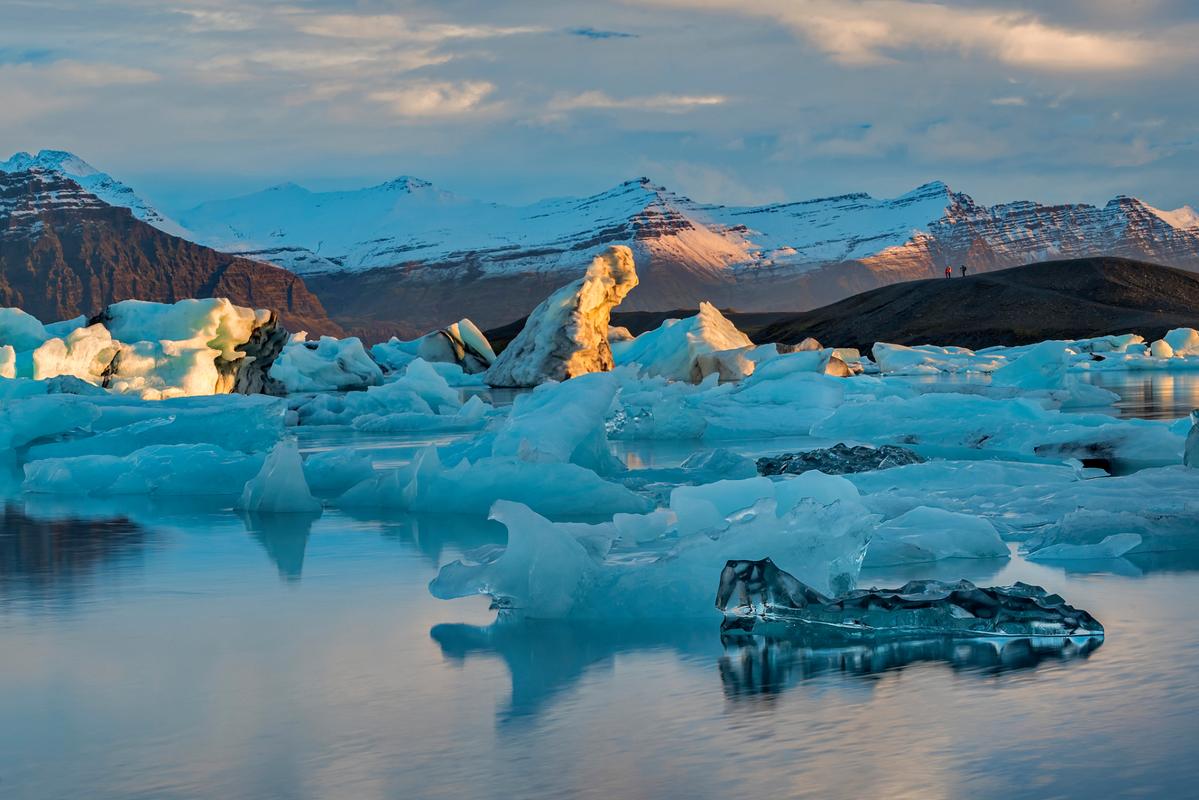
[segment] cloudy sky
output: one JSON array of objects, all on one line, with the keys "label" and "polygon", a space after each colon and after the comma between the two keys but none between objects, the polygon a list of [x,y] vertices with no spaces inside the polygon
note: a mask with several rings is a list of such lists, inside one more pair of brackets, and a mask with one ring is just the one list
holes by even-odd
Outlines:
[{"label": "cloudy sky", "polygon": [[0,159],[17,149],[66,148],[130,183],[169,210],[289,180],[317,189],[355,187],[410,173],[471,196],[511,201],[596,191],[641,174],[700,200],[741,204],[808,198],[854,190],[890,197],[936,177],[986,203],[1012,199],[1101,202],[1122,191],[1167,208],[1199,201],[1199,107],[1194,86],[1199,60],[1199,5],[1190,0],[960,0],[938,4],[896,0],[439,0],[335,2],[328,0],[0,0]]}]

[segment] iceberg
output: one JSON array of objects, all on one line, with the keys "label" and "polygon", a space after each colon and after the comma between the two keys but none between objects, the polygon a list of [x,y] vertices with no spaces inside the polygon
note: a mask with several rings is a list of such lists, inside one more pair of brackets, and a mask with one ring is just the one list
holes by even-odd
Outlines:
[{"label": "iceberg", "polygon": [[753,372],[754,365],[745,355],[755,345],[710,303],[701,301],[698,314],[685,320],[669,319],[656,329],[644,333],[632,340],[618,343],[613,348],[614,361],[620,365],[636,364],[644,374],[697,383],[710,374],[718,374],[722,380],[736,380]]},{"label": "iceberg", "polygon": [[1008,356],[1002,353],[978,353],[963,347],[940,347],[932,345],[923,345],[911,347],[880,342],[874,344],[872,351],[873,357],[881,372],[888,374],[905,375],[976,372],[994,372],[1008,363]]},{"label": "iceberg", "polygon": [[173,444],[142,447],[126,455],[90,455],[36,460],[25,464],[23,489],[28,492],[50,494],[111,496],[130,495],[233,495],[261,470],[263,455],[231,452],[211,444]]},{"label": "iceberg", "polygon": [[1142,544],[1142,537],[1134,532],[1108,535],[1096,544],[1054,544],[1043,547],[1027,555],[1027,559],[1037,561],[1106,559],[1120,558]]},{"label": "iceberg", "polygon": [[867,549],[863,567],[891,566],[956,558],[1009,558],[1008,548],[990,521],[976,516],[922,506],[884,522],[876,529]]},{"label": "iceberg", "polygon": [[889,468],[922,462],[925,460],[911,450],[893,445],[882,445],[878,447],[858,446],[850,447],[843,443],[839,443],[830,448],[783,454],[779,456],[759,458],[756,463],[758,472],[765,476],[789,474],[800,474],[814,469],[832,475],[842,475]]},{"label": "iceberg", "polygon": [[829,598],[776,566],[770,558],[759,560],[729,560],[721,573],[716,605],[725,614],[722,630],[758,632],[776,627],[811,631],[817,635],[867,639],[918,637],[933,635],[970,638],[1001,637],[1077,637],[1104,636],[1104,627],[1087,612],[1068,605],[1060,596],[1048,594],[1043,588],[1022,583],[1006,587],[980,588],[966,580],[950,583],[931,580],[912,581],[896,589],[853,590]]},{"label": "iceberg", "polygon": [[[707,501],[711,506],[726,508],[746,502],[753,503],[723,518],[680,517],[672,533],[650,540],[651,532],[672,526],[665,514],[592,526],[553,523],[519,503],[500,501],[492,508],[492,517],[509,528],[507,548],[487,548],[444,566],[429,587],[434,596],[443,599],[479,594],[490,595],[494,607],[526,618],[615,619],[684,619],[711,616],[711,595],[707,583],[734,552],[770,553],[813,584],[831,591],[845,591],[855,582],[875,518],[864,509],[853,488],[842,479],[823,475],[824,480],[754,501],[754,497],[774,485],[770,480],[758,479],[750,486],[712,488]],[[688,496],[688,504],[704,499],[701,492]]]},{"label": "iceberg", "polygon": [[1199,467],[1199,411],[1192,411],[1189,417],[1190,429],[1187,435],[1184,445],[1184,455],[1183,462],[1185,466],[1194,468]]},{"label": "iceberg", "polygon": [[593,471],[571,463],[529,462],[509,457],[483,457],[473,461],[463,459],[450,468],[443,464],[435,448],[427,448],[419,453],[411,466],[383,471],[351,488],[335,501],[337,506],[345,508],[392,508],[427,513],[484,515],[499,498],[523,503],[543,514],[558,518],[582,517],[613,512],[640,513],[649,511],[650,501],[621,485],[604,480]]},{"label": "iceberg", "polygon": [[966,457],[971,453],[993,457],[1027,458],[1032,456],[1052,460],[1076,459],[1109,467],[1138,468],[1180,463],[1184,440],[1164,422],[1138,419],[1120,420],[1104,414],[1065,413],[1047,409],[1028,399],[997,399],[959,393],[934,393],[910,398],[894,397],[859,403],[846,403],[812,427],[812,435],[826,438],[912,447],[923,455]]},{"label": "iceberg", "polygon": [[152,399],[234,392],[242,393],[269,392],[275,388],[266,376],[286,337],[273,312],[240,307],[223,298],[186,299],[173,304],[128,300],[112,304],[91,320],[76,319],[46,326],[18,309],[3,309],[0,318],[0,377],[45,379],[70,375],[116,392]]},{"label": "iceberg", "polygon": [[339,496],[353,486],[371,479],[375,473],[372,461],[369,455],[352,447],[343,447],[309,454],[303,463],[304,478],[313,494],[328,497]]},{"label": "iceberg", "polygon": [[323,335],[316,343],[296,337],[286,345],[270,370],[270,377],[280,383],[291,393],[360,390],[383,384],[383,374],[381,368],[369,355],[358,338],[350,337],[342,339]]},{"label": "iceberg", "polygon": [[521,331],[507,346],[487,371],[485,379],[489,385],[499,387],[531,387],[551,379],[560,381],[588,373],[612,370],[613,358],[607,336],[611,310],[620,303],[638,283],[632,252],[627,246],[614,246],[594,259],[583,277],[559,289],[534,309]]},{"label": "iceberg", "polygon": [[496,354],[483,332],[469,319],[464,319],[414,340],[406,341],[393,337],[387,342],[371,346],[371,355],[383,368],[394,371],[401,369],[414,359],[418,358],[431,363],[455,364],[468,374],[484,373],[496,359]]},{"label": "iceberg", "polygon": [[288,437],[279,442],[266,457],[258,474],[247,482],[235,507],[240,510],[255,513],[319,513],[323,506],[311,493],[307,484],[298,447],[294,438]]}]

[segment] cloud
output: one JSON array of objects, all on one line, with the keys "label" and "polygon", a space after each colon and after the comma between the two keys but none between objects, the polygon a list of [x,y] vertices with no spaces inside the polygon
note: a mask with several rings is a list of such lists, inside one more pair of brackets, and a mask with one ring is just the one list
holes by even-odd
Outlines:
[{"label": "cloud", "polygon": [[991,99],[990,104],[996,106],[1027,106],[1027,101],[1024,97],[1016,96],[1007,96]]},{"label": "cloud", "polygon": [[611,30],[601,30],[590,27],[579,27],[566,30],[568,34],[595,40],[614,39],[621,39],[638,38],[636,34]]},{"label": "cloud", "polygon": [[574,95],[561,95],[550,101],[550,108],[555,111],[566,111],[584,109],[606,109],[652,111],[674,113],[685,112],[701,107],[721,105],[727,102],[727,98],[720,95],[683,95],[661,94],[615,98],[601,91],[589,91]]},{"label": "cloud", "polygon": [[493,92],[495,87],[492,83],[484,81],[447,82],[443,81],[422,81],[391,89],[370,92],[368,98],[381,104],[395,115],[406,117],[436,117],[461,115],[478,109],[485,98]]},{"label": "cloud", "polygon": [[1160,47],[1124,34],[1086,30],[1049,24],[1033,14],[980,7],[963,8],[908,0],[638,0],[644,4],[745,14],[775,19],[842,64],[861,66],[890,63],[906,50],[952,50],[967,55],[980,55],[1013,66],[1052,72],[1114,72],[1147,66],[1163,56]]},{"label": "cloud", "polygon": [[406,17],[394,14],[380,15],[334,14],[296,14],[293,23],[296,29],[304,33],[321,37],[398,42],[435,44],[451,40],[486,39],[541,32],[543,28],[532,26],[498,27],[494,26],[447,24],[413,25]]}]

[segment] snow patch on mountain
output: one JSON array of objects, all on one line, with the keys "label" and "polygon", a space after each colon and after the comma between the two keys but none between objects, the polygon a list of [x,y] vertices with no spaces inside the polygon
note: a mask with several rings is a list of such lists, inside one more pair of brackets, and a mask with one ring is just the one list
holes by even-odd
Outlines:
[{"label": "snow patch on mountain", "polygon": [[78,156],[66,151],[43,149],[35,155],[25,152],[17,152],[8,159],[0,163],[0,172],[12,173],[30,170],[38,170],[67,177],[79,184],[83,189],[109,205],[129,208],[135,217],[171,235],[194,239],[195,235],[161,213],[134,192],[131,187],[98,170]]}]

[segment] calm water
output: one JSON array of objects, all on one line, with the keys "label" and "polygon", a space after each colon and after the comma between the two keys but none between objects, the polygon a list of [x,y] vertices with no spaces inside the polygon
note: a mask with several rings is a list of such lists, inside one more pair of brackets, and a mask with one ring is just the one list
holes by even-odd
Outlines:
[{"label": "calm water", "polygon": [[[319,519],[252,519],[194,504],[38,500],[9,502],[0,527],[0,798],[687,798],[776,797],[998,798],[1195,796],[1199,772],[1199,693],[1194,689],[1199,653],[1199,558],[1177,557],[1044,566],[1018,559],[946,563],[926,568],[863,573],[862,584],[888,585],[916,577],[966,578],[995,585],[1021,580],[1042,584],[1097,615],[1109,633],[1098,649],[1055,651],[1017,643],[1004,650],[930,642],[899,646],[808,651],[787,642],[723,645],[716,622],[682,625],[494,624],[485,599],[436,602],[425,588],[438,566],[477,546],[504,540],[503,529],[475,519],[327,512]],[[360,437],[381,464],[403,461],[415,444]],[[344,443],[349,435],[326,431],[305,436],[308,449]],[[630,447],[625,455],[665,464],[678,453]]]}]

